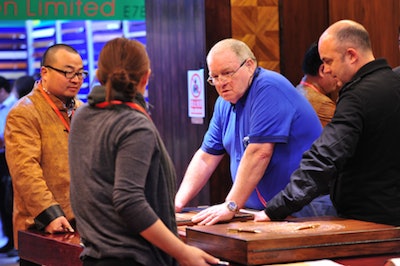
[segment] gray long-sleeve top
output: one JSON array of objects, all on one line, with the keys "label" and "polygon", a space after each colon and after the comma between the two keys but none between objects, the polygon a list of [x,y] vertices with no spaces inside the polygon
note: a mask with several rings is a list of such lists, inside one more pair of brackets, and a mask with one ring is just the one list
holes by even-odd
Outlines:
[{"label": "gray long-sleeve top", "polygon": [[69,154],[71,169],[71,199],[73,210],[76,215],[77,227],[85,247],[81,257],[88,256],[95,258],[131,258],[144,265],[174,265],[176,261],[141,237],[139,233],[150,226],[159,218],[163,221],[166,226],[176,234],[176,226],[173,199],[175,191],[176,176],[170,159],[154,125],[141,113],[124,104],[102,109],[87,105],[82,107],[76,112],[72,122],[69,143]]}]

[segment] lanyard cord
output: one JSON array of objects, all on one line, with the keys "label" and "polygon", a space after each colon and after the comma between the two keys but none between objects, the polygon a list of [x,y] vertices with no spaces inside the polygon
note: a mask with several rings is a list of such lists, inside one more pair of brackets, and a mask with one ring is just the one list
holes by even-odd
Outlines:
[{"label": "lanyard cord", "polygon": [[[61,113],[60,111],[54,103],[50,98],[49,95],[45,92],[43,88],[39,89],[46,100],[50,105],[57,115],[61,121],[64,125],[68,133],[70,131],[70,127],[68,122],[67,122],[65,118]],[[72,114],[71,117],[73,114],[72,112]]]},{"label": "lanyard cord", "polygon": [[307,86],[311,88],[317,92],[320,93],[322,92],[314,85],[305,81],[301,81],[300,84]]},{"label": "lanyard cord", "polygon": [[113,100],[109,102],[105,102],[97,103],[95,106],[99,108],[105,108],[111,105],[119,105],[124,104],[142,113],[151,121],[151,118],[143,107],[133,102],[124,102],[117,100]]},{"label": "lanyard cord", "polygon": [[260,201],[263,205],[265,207],[267,206],[267,202],[263,197],[259,191],[257,187],[256,188],[257,195]]}]

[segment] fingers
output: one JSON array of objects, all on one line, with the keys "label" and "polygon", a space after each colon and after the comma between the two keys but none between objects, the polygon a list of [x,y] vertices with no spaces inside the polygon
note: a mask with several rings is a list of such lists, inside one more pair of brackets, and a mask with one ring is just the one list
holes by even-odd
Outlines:
[{"label": "fingers", "polygon": [[74,232],[74,230],[70,224],[66,219],[65,222],[62,223],[62,230],[64,230],[66,232],[72,232],[70,233]]},{"label": "fingers", "polygon": [[269,217],[268,217],[264,211],[259,211],[260,212],[256,212],[254,215],[254,222],[257,222],[270,221]]},{"label": "fingers", "polygon": [[73,233],[74,231],[75,230],[71,227],[68,227],[60,226],[56,228],[49,228],[44,231],[47,233],[53,234],[56,233]]},{"label": "fingers", "polygon": [[65,217],[59,217],[54,220],[47,226],[46,225],[45,232],[48,233],[52,234],[57,233],[63,233],[74,232],[74,230],[68,221]]},{"label": "fingers", "polygon": [[183,256],[179,262],[179,265],[184,266],[192,266],[197,265],[195,266],[204,265],[219,265],[220,260],[217,258],[211,255],[196,247],[188,245],[186,245],[187,251],[183,253],[187,256]]},{"label": "fingers", "polygon": [[220,221],[229,220],[235,215],[229,211],[223,204],[219,204],[221,205],[215,205],[208,208],[200,212],[194,216],[192,218],[192,222],[201,225],[212,225]]},{"label": "fingers", "polygon": [[215,224],[220,221],[220,217],[218,216],[209,216],[204,219],[196,223],[199,225],[211,225]]},{"label": "fingers", "polygon": [[212,207],[211,207],[200,212],[194,216],[192,218],[192,222],[201,225],[210,225],[218,221],[219,216],[218,216],[217,212],[214,211]]},{"label": "fingers", "polygon": [[55,229],[57,231],[55,232],[65,233],[74,232],[74,230],[67,220],[65,218],[65,221],[62,221],[59,227]]}]

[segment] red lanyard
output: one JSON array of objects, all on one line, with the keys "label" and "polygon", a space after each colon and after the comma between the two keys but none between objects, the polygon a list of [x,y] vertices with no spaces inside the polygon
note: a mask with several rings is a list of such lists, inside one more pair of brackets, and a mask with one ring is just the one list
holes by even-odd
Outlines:
[{"label": "red lanyard", "polygon": [[301,81],[300,84],[302,84],[311,88],[315,90],[316,92],[321,93],[321,91],[314,85],[305,81]]},{"label": "red lanyard", "polygon": [[99,108],[104,108],[111,105],[119,105],[124,104],[132,108],[133,109],[137,110],[144,114],[150,120],[151,120],[150,116],[148,114],[145,109],[141,106],[133,102],[124,102],[117,100],[113,100],[109,102],[105,102],[97,103],[95,106]]},{"label": "red lanyard", "polygon": [[43,88],[40,88],[40,90],[42,94],[46,100],[50,105],[57,115],[66,128],[67,132],[71,131],[70,130],[70,126],[68,122],[67,122],[65,118],[61,113],[60,111],[54,103],[50,98],[48,94],[45,92]]},{"label": "red lanyard", "polygon": [[256,188],[257,195],[260,201],[263,205],[265,207],[267,206],[267,202],[263,197],[259,191],[257,187]]}]

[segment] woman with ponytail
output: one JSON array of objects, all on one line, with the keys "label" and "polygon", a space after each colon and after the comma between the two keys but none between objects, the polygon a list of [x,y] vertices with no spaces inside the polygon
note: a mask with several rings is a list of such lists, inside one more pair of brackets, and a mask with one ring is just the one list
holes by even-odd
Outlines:
[{"label": "woman with ponytail", "polygon": [[84,265],[203,265],[216,264],[219,260],[199,249],[185,244],[178,237],[175,219],[174,198],[176,179],[175,170],[158,132],[147,113],[143,95],[151,72],[149,59],[144,46],[139,42],[118,37],[108,42],[101,51],[98,62],[97,77],[101,85],[93,88],[88,98],[88,103],[75,113],[69,138],[69,155],[71,170],[71,202],[84,249],[81,255]]}]

